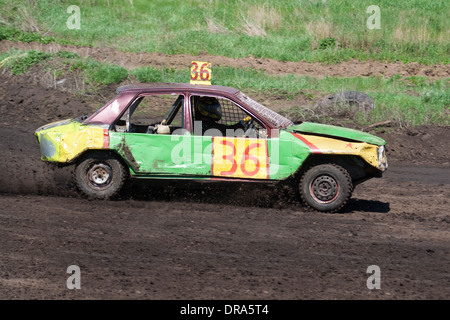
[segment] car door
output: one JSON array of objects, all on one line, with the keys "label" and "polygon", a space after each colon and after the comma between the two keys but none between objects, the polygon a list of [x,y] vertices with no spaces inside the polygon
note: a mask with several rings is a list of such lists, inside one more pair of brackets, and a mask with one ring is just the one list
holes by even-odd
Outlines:
[{"label": "car door", "polygon": [[172,175],[179,176],[197,174],[203,174],[198,170],[194,170],[182,161],[184,157],[182,146],[192,144],[190,135],[186,133],[184,123],[185,105],[185,96],[181,93],[174,93],[170,94],[139,94],[121,117],[115,124],[113,129],[110,133],[110,145],[123,157],[130,167],[133,174],[138,176],[155,175]]},{"label": "car door", "polygon": [[[233,101],[225,97],[218,96],[192,95],[190,99],[191,113],[193,121],[193,134],[195,146],[192,152],[192,159],[203,159],[203,167],[213,179],[222,179],[236,178],[243,179],[269,179],[269,152],[267,136],[267,131],[264,125]],[[202,109],[201,99],[210,100],[211,97],[217,100],[213,104],[217,105],[220,110],[217,115],[209,119],[205,117],[208,113]]]}]

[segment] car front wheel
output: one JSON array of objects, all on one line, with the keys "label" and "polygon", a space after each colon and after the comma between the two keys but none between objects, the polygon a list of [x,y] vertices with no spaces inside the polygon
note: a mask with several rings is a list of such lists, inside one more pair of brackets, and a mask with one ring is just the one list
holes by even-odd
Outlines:
[{"label": "car front wheel", "polygon": [[122,187],[127,177],[125,169],[121,162],[115,157],[107,153],[97,152],[83,157],[78,163],[75,169],[74,174],[75,181],[79,189],[89,198],[104,199],[108,199],[118,193]]},{"label": "car front wheel", "polygon": [[300,182],[299,188],[301,198],[306,205],[318,211],[329,212],[333,212],[342,208],[351,196],[353,187],[351,178],[348,172],[340,166],[333,164],[321,164],[309,168],[303,175]]}]

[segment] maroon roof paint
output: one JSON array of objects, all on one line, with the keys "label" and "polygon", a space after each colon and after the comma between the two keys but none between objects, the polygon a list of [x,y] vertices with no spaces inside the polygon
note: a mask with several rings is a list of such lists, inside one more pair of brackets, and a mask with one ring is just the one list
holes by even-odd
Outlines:
[{"label": "maroon roof paint", "polygon": [[194,85],[187,83],[147,83],[143,84],[135,84],[122,86],[117,89],[117,94],[125,91],[148,92],[156,93],[157,92],[178,91],[191,92],[195,92],[197,91],[205,93],[215,93],[217,94],[226,93],[234,95],[240,91],[236,89],[229,87],[214,85]]}]

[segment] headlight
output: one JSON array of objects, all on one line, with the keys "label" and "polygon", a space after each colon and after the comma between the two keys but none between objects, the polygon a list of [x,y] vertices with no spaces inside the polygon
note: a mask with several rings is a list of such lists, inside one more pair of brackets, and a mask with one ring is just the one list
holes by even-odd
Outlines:
[{"label": "headlight", "polygon": [[387,169],[388,167],[387,159],[386,156],[385,152],[385,148],[384,146],[380,146],[378,149],[378,162],[379,168],[383,171]]}]

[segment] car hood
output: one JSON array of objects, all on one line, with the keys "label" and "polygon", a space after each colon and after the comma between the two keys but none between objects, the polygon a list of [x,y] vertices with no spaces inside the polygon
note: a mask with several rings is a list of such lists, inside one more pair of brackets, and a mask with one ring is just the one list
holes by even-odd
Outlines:
[{"label": "car hood", "polygon": [[66,125],[67,124],[75,120],[71,119],[64,119],[66,120],[62,120],[46,124],[47,125],[42,126],[35,130],[35,134],[39,133],[38,132],[53,128],[60,126]]},{"label": "car hood", "polygon": [[308,122],[304,122],[297,125],[290,126],[285,129],[288,131],[309,134],[313,134],[333,137],[334,138],[340,138],[349,139],[381,146],[386,144],[385,140],[374,135],[364,132],[357,130],[337,126],[329,125]]}]

